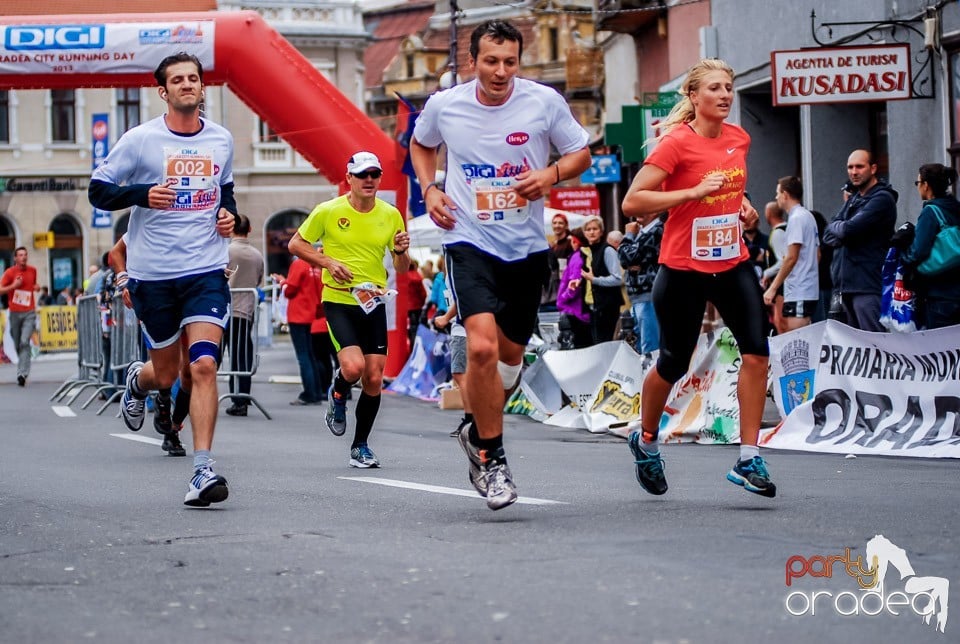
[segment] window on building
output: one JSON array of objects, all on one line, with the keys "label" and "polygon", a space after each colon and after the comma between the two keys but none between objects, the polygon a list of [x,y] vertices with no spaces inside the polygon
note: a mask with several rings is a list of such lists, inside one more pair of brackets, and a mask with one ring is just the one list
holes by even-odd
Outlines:
[{"label": "window on building", "polygon": [[118,133],[122,133],[140,124],[141,104],[141,94],[139,88],[123,88],[116,90],[117,120],[117,128]]},{"label": "window on building", "polygon": [[560,56],[559,37],[559,32],[557,27],[551,27],[547,29],[548,34],[549,60],[552,61],[558,61]]},{"label": "window on building", "polygon": [[275,132],[273,130],[266,121],[260,119],[259,124],[259,141],[265,143],[277,143],[281,141],[279,135]]},{"label": "window on building", "polygon": [[406,65],[406,78],[413,78],[415,74],[415,58],[413,54],[407,54],[405,59]]},{"label": "window on building", "polygon": [[76,139],[76,131],[75,127],[76,117],[76,107],[75,90],[51,90],[51,141],[55,143],[74,143]]},{"label": "window on building", "polygon": [[9,90],[2,90],[0,93],[0,143],[10,143],[10,127]]}]

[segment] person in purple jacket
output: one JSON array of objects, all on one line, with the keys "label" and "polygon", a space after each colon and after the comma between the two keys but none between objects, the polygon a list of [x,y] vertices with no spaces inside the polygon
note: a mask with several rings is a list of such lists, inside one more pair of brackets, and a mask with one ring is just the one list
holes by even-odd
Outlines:
[{"label": "person in purple jacket", "polygon": [[592,345],[592,335],[589,311],[584,300],[584,290],[582,282],[582,270],[586,263],[583,249],[589,250],[589,245],[581,228],[575,228],[569,235],[574,252],[568,258],[566,267],[560,279],[557,297],[557,307],[560,314],[561,348],[584,348]]}]

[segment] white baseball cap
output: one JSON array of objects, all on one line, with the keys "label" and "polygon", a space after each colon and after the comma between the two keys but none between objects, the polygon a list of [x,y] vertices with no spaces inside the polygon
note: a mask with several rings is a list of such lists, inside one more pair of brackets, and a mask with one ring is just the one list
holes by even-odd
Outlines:
[{"label": "white baseball cap", "polygon": [[371,152],[361,151],[354,154],[349,160],[347,164],[347,172],[351,174],[356,174],[371,169],[383,170],[377,156]]}]

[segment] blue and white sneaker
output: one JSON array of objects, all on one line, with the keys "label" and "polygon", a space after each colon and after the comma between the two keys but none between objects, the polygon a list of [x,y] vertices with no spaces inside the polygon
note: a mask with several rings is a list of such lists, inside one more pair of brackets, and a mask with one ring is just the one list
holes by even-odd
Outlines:
[{"label": "blue and white sneaker", "polygon": [[734,467],[727,473],[726,478],[733,483],[743,487],[748,491],[763,496],[771,498],[776,497],[776,486],[770,479],[764,459],[758,455],[751,459],[738,461]]},{"label": "blue and white sneaker", "polygon": [[188,491],[183,504],[194,507],[207,507],[213,503],[218,503],[227,499],[228,491],[226,479],[214,473],[210,466],[214,463],[211,461],[208,465],[195,470],[188,487]]},{"label": "blue and white sneaker", "polygon": [[347,429],[346,410],[346,399],[335,392],[333,384],[331,384],[328,393],[328,403],[325,418],[325,423],[328,429],[336,436],[343,436]]},{"label": "blue and white sneaker", "polygon": [[139,361],[135,361],[128,367],[125,385],[125,389],[121,401],[121,414],[126,425],[131,431],[137,432],[142,428],[145,416],[145,397],[139,398],[133,393],[132,384],[136,379],[142,370],[144,363]]},{"label": "blue and white sneaker", "polygon": [[375,454],[370,449],[367,444],[362,444],[351,449],[349,465],[351,467],[363,469],[372,468],[379,468],[380,464]]}]

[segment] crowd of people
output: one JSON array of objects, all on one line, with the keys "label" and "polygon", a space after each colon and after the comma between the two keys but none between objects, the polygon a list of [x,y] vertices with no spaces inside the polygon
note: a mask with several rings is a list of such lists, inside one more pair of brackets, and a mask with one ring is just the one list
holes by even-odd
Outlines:
[{"label": "crowd of people", "polygon": [[[431,96],[416,121],[409,150],[429,218],[443,231],[443,255],[419,265],[409,257],[410,240],[400,211],[377,196],[384,169],[375,153],[359,151],[346,160],[346,194],[316,206],[288,244],[294,259],[286,276],[273,275],[289,303],[287,316],[303,389],[291,405],[327,405],[322,421],[335,437],[355,426],[347,465],[373,469],[382,463],[369,445],[380,407],[387,348],[386,302],[390,300],[384,256],[405,279],[411,346],[421,321],[452,332],[454,375],[464,397],[465,415],[453,434],[467,457],[468,481],[495,511],[518,500],[503,438],[503,403],[519,382],[524,351],[540,313],[558,312],[562,349],[577,349],[620,337],[630,337],[638,353],[657,358],[644,377],[639,427],[627,438],[637,481],[651,495],[668,492],[658,438],[659,424],[671,389],[686,373],[707,311],[712,307],[735,336],[741,356],[737,386],[741,447],[725,479],[759,496],[774,497],[777,491],[757,442],[766,389],[770,333],[785,333],[829,316],[863,330],[880,331],[881,265],[892,243],[901,252],[904,269],[920,300],[922,328],[960,324],[960,267],[936,274],[924,269],[940,228],[960,224],[960,206],[953,194],[958,174],[940,163],[921,166],[915,184],[924,204],[916,226],[895,231],[897,191],[877,176],[877,161],[868,149],[849,154],[844,201],[831,221],[803,206],[803,183],[797,175],[779,178],[763,210],[770,234],[759,231],[759,215],[745,189],[750,134],[727,121],[733,101],[734,71],[716,58],[694,64],[681,85],[682,99],[660,125],[660,134],[622,201],[625,229],[606,231],[603,218],[592,215],[572,231],[563,213],[552,218],[549,241],[543,225],[544,198],[555,184],[580,175],[590,166],[589,136],[558,92],[518,76],[524,39],[515,25],[492,19],[473,29],[468,60],[475,79]],[[248,372],[255,352],[251,339],[255,295],[231,300],[231,289],[258,288],[263,278],[263,257],[249,244],[250,220],[237,212],[232,173],[233,139],[226,129],[202,117],[203,69],[198,58],[181,52],[163,60],[154,73],[166,113],[126,132],[93,174],[88,191],[91,204],[105,210],[131,209],[129,231],[90,276],[90,286],[106,303],[115,294],[134,308],[146,339],[147,359],[127,369],[120,412],[129,430],[141,430],[148,393],[157,391],[154,424],[170,454],[186,454],[177,436],[188,416],[193,434],[193,467],[184,504],[202,507],[228,499],[227,480],[213,471],[212,447],[217,414],[217,368],[227,346],[233,371]],[[22,353],[41,292],[23,247],[0,283],[11,304],[10,324]],[[245,416],[251,398],[249,377],[232,379],[230,416]],[[16,376],[22,387],[30,371],[26,355]]]}]

